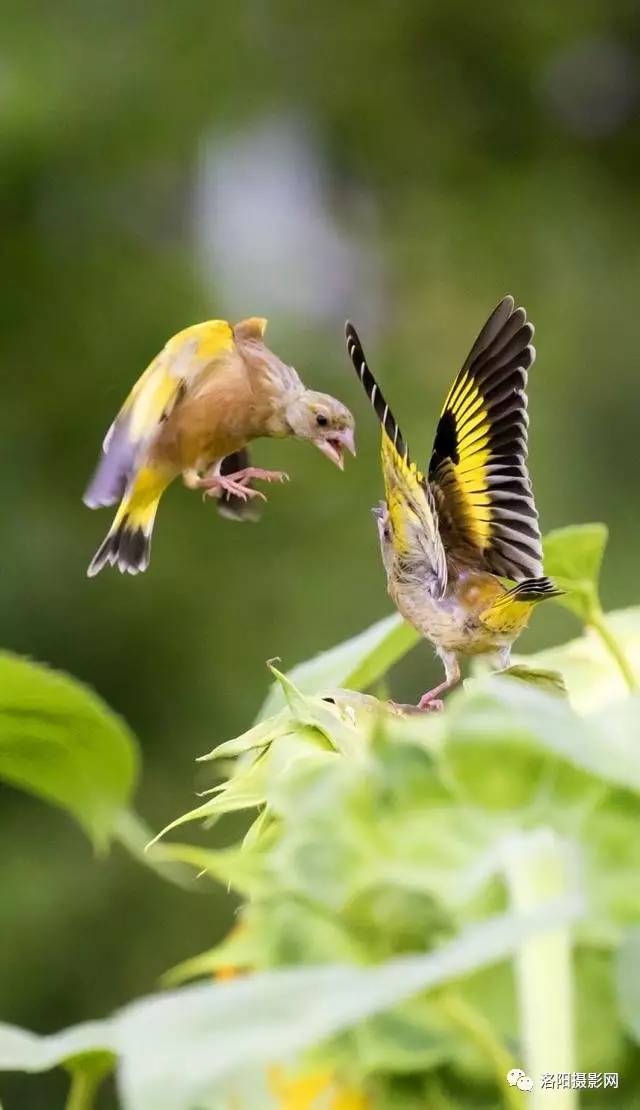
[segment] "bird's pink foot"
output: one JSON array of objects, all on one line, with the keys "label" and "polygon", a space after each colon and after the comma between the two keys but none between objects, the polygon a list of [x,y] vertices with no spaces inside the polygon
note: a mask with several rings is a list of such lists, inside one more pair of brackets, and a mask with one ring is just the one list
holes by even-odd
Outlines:
[{"label": "bird's pink foot", "polygon": [[418,709],[425,712],[442,711],[444,704],[440,698],[435,697],[433,692],[431,691],[424,694],[420,699],[417,706]]},{"label": "bird's pink foot", "polygon": [[273,471],[257,467],[250,466],[229,476],[235,480],[243,483],[254,479],[269,482],[282,482],[289,481],[289,476],[286,472],[280,471]]},{"label": "bird's pink foot", "polygon": [[262,492],[247,485],[235,475],[219,475],[211,477],[199,479],[198,488],[203,489],[203,497],[219,498],[225,493],[238,497],[244,501],[257,497],[266,501],[266,497]]},{"label": "bird's pink foot", "polygon": [[239,497],[244,501],[254,497],[258,497],[266,501],[265,495],[248,484],[253,480],[274,481],[284,482],[289,480],[288,474],[281,471],[272,471],[256,467],[248,467],[230,474],[222,474],[206,476],[197,480],[195,485],[204,491],[204,496],[218,498],[225,492]]}]

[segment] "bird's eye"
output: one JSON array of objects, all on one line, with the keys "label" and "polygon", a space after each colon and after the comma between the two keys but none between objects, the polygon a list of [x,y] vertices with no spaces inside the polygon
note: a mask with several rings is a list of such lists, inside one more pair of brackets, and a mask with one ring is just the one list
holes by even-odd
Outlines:
[{"label": "bird's eye", "polygon": [[319,413],[316,417],[316,421],[317,425],[322,427],[327,426],[329,421],[327,416]]}]

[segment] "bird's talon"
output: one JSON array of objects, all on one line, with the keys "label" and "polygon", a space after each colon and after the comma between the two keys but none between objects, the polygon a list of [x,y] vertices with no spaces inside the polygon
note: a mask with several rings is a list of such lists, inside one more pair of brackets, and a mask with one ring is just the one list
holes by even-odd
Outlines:
[{"label": "bird's talon", "polygon": [[442,700],[438,698],[434,698],[429,695],[424,695],[420,700],[417,707],[420,711],[427,712],[435,712],[442,711],[444,707],[444,704]]}]

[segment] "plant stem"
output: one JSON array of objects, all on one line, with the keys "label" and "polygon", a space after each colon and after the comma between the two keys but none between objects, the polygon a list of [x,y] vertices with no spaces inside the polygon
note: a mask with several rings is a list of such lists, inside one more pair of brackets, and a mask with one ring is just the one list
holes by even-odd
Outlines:
[{"label": "plant stem", "polygon": [[104,1071],[92,1071],[84,1069],[76,1069],[71,1074],[71,1083],[67,1100],[65,1106],[65,1110],[92,1110],[95,1096],[104,1077]]},{"label": "plant stem", "polygon": [[[577,1091],[569,1089],[545,1089],[540,1086],[542,1073],[573,1073],[574,1067],[573,993],[571,936],[568,926],[537,934],[521,946],[515,958],[520,1030],[524,1061],[521,1065],[534,1083],[528,1104],[529,1110],[577,1110]],[[514,835],[505,846],[505,872],[512,905],[517,912],[525,913],[546,902],[567,893],[569,886],[569,862],[566,848],[551,829],[539,829],[528,833]]]},{"label": "plant stem", "polygon": [[634,692],[639,689],[640,685],[620,644],[611,630],[601,609],[598,605],[590,613],[587,623],[599,636],[618,666],[630,691]]},{"label": "plant stem", "polygon": [[478,1010],[454,990],[444,991],[440,997],[441,1009],[469,1038],[476,1046],[484,1057],[492,1062],[499,1090],[503,1093],[505,1105],[511,1110],[523,1110],[522,1093],[515,1087],[510,1087],[506,1082],[506,1075],[517,1063],[505,1046],[496,1035],[489,1021]]}]

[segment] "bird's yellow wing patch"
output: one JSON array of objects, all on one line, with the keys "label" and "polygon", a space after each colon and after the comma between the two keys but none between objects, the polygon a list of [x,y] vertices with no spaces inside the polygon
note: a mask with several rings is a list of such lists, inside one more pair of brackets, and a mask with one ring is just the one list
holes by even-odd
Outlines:
[{"label": "bird's yellow wing patch", "polygon": [[429,470],[429,481],[434,493],[445,547],[471,565],[514,579],[541,574],[541,539],[527,466],[527,372],[536,355],[531,343],[533,331],[522,308],[515,309],[512,297],[507,297],[497,306],[479,336],[446,399],[438,425]]},{"label": "bird's yellow wing patch", "polygon": [[411,538],[415,525],[419,523],[431,537],[438,537],[438,528],[436,514],[424,477],[407,455],[401,455],[383,428],[381,440],[381,459],[386,499],[395,541],[399,551],[404,554],[410,552]]},{"label": "bird's yellow wing patch", "polygon": [[130,439],[135,443],[152,438],[161,423],[168,415],[179,396],[204,374],[215,368],[216,360],[233,350],[233,333],[227,321],[212,320],[186,328],[172,337],[136,383],[124,404],[118,419],[127,417]]},{"label": "bird's yellow wing patch", "polygon": [[93,508],[114,503],[120,499],[147,455],[147,451],[162,425],[182,395],[191,387],[224,365],[226,356],[234,350],[233,334],[229,323],[219,320],[210,320],[187,328],[172,337],[135,384],[105,438],[103,445],[103,456],[84,496],[85,503]]},{"label": "bird's yellow wing patch", "polygon": [[380,422],[382,430],[381,447],[381,458],[385,492],[395,551],[402,558],[419,562],[428,568],[425,589],[431,589],[435,596],[443,596],[447,583],[447,564],[438,524],[438,519],[433,494],[427,481],[409,457],[408,449],[395,419],[366,361],[362,347],[354,327],[348,322],[346,329],[347,347],[358,376]]}]

